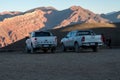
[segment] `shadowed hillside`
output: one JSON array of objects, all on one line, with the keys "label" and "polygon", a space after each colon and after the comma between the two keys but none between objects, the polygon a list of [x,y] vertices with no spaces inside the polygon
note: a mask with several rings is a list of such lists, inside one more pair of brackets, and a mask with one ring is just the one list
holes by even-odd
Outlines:
[{"label": "shadowed hillside", "polygon": [[120,26],[119,28],[120,24],[120,23],[111,24],[105,23],[85,23],[83,24],[79,24],[75,25],[67,26],[63,28],[52,30],[52,32],[58,36],[58,41],[60,41],[62,37],[63,38],[69,31],[76,30],[89,30],[89,29],[94,31],[95,33],[100,34],[104,34],[106,38],[110,38],[109,37],[112,39],[112,45],[115,46],[120,46],[120,37],[118,37],[118,34],[120,34]]},{"label": "shadowed hillside", "polygon": [[111,21],[112,23],[119,22],[120,22],[120,11],[116,11],[118,12],[114,12],[107,14],[101,14],[102,17],[107,19]]}]

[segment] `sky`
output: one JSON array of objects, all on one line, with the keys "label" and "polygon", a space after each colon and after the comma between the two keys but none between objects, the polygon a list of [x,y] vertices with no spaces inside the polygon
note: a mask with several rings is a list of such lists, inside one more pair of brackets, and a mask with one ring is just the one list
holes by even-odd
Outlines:
[{"label": "sky", "polygon": [[79,6],[80,6],[93,12],[99,14],[103,13],[107,13],[115,11],[120,11],[120,0],[1,0],[0,3],[0,12],[9,11],[21,11],[23,12],[28,10],[31,9],[39,7],[44,7],[51,6],[57,9],[58,10],[63,10],[68,8],[74,5]]}]

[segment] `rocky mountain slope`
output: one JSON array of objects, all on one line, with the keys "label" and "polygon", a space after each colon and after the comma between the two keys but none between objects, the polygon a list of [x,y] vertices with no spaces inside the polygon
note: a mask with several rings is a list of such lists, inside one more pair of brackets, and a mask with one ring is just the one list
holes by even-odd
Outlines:
[{"label": "rocky mountain slope", "polygon": [[[109,21],[105,19],[101,17],[101,16],[94,13],[79,6],[73,6],[69,8],[61,11],[59,11],[52,7],[41,7],[29,10],[25,12],[19,13],[17,13],[13,12],[8,14],[11,16],[6,17],[2,16],[2,18],[0,17],[0,46],[3,47],[22,39],[26,36],[31,32],[35,30],[43,29],[47,29],[58,28],[64,27],[68,25],[84,23],[105,23]],[[5,13],[1,13],[0,16],[2,15],[5,15]]]},{"label": "rocky mountain slope", "polygon": [[120,11],[116,11],[118,12],[113,12],[106,14],[101,14],[102,17],[107,19],[111,21],[113,23],[115,23],[120,22]]},{"label": "rocky mountain slope", "polygon": [[0,22],[0,40],[1,46],[4,46],[10,44],[8,43],[12,43],[23,38],[29,34],[29,32],[40,29],[40,28],[44,27],[44,22],[48,21],[47,20],[44,16],[45,13],[44,12],[40,10],[36,10],[36,11],[30,13],[26,13],[26,14],[10,18],[4,19],[4,21]]},{"label": "rocky mountain slope", "polygon": [[16,11],[3,11],[5,12],[1,12],[0,15],[0,21],[2,21],[6,18],[8,18],[16,16],[22,14],[22,12]]},{"label": "rocky mountain slope", "polygon": [[109,21],[103,18],[99,15],[92,12],[86,9],[81,8],[83,7],[77,6],[73,6],[69,8],[69,11],[71,11],[71,14],[65,19],[56,27],[60,27],[65,26],[72,24],[76,24],[77,22],[77,24],[82,23],[105,23]]}]

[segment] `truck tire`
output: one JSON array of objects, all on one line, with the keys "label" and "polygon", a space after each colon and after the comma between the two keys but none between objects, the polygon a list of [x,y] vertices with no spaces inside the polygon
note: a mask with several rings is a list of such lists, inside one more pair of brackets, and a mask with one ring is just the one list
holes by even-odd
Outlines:
[{"label": "truck tire", "polygon": [[26,44],[25,48],[25,52],[28,53],[30,53],[30,51],[27,46]]},{"label": "truck tire", "polygon": [[97,52],[98,50],[97,46],[93,46],[92,48],[93,52]]},{"label": "truck tire", "polygon": [[30,52],[33,53],[35,52],[35,50],[31,44],[31,48]]},{"label": "truck tire", "polygon": [[51,53],[55,53],[56,49],[54,48],[52,48],[51,51]]},{"label": "truck tire", "polygon": [[78,43],[75,43],[74,46],[75,52],[79,53],[80,52],[80,48]]},{"label": "truck tire", "polygon": [[63,43],[61,45],[61,51],[64,52],[66,51],[66,49]]}]

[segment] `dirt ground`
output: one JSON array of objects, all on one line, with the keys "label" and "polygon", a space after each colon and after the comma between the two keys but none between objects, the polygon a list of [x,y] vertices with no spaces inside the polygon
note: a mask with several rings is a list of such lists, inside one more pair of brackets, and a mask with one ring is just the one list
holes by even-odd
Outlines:
[{"label": "dirt ground", "polygon": [[59,52],[52,54],[54,53],[46,53],[38,52],[34,54],[29,54],[22,52],[24,51],[14,52],[0,52],[0,80],[120,80],[120,49],[102,49],[98,51],[100,52],[85,51],[80,52],[82,53],[76,53],[71,51],[64,53]]}]

